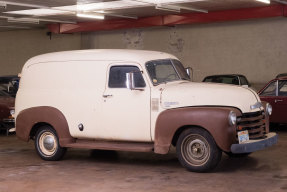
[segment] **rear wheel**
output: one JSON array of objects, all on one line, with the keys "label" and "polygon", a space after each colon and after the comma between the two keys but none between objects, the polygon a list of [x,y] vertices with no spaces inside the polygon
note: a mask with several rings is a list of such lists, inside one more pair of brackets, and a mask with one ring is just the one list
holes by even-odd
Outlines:
[{"label": "rear wheel", "polygon": [[54,161],[59,160],[62,158],[66,151],[66,148],[64,148],[59,145],[59,140],[56,131],[50,126],[43,126],[36,132],[35,143],[35,147],[38,154],[42,159],[50,161]]},{"label": "rear wheel", "polygon": [[180,162],[184,167],[190,171],[199,172],[206,172],[211,170],[216,167],[219,162],[221,158],[222,152],[217,146],[212,136],[206,131],[202,129],[198,128],[192,128],[186,130],[181,133],[179,137],[177,142],[176,149],[177,155]]}]

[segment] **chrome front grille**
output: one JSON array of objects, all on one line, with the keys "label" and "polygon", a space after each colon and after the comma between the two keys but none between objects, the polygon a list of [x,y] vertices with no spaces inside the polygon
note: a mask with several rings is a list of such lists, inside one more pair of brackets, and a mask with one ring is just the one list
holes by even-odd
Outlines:
[{"label": "chrome front grille", "polygon": [[261,139],[265,137],[266,131],[265,118],[264,111],[261,111],[257,112],[249,113],[245,113],[240,117],[239,117],[237,125],[237,131],[241,131],[248,130],[250,140],[251,139]]}]

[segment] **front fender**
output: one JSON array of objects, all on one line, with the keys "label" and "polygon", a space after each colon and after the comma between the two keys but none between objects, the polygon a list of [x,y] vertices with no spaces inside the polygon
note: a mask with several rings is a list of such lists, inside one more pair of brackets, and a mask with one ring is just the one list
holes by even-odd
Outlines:
[{"label": "front fender", "polygon": [[178,129],[185,126],[195,126],[203,128],[209,132],[214,139],[216,143],[221,150],[229,152],[232,144],[236,142],[236,126],[230,126],[229,123],[228,118],[230,111],[234,111],[237,115],[237,116],[241,116],[241,112],[239,109],[230,107],[188,107],[184,108],[181,108],[166,110],[161,113],[158,117],[156,122],[155,135],[155,144],[154,149],[155,153],[164,154],[168,153],[173,137]]}]

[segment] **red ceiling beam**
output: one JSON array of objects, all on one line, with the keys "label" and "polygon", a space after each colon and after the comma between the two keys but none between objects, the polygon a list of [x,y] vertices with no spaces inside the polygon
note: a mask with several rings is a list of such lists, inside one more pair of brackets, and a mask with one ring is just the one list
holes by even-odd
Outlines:
[{"label": "red ceiling beam", "polygon": [[262,18],[275,17],[284,16],[284,8],[287,6],[281,5],[277,5],[273,6],[263,7],[250,8],[233,10],[217,11],[206,13],[208,14],[202,13],[196,13],[177,15],[169,15],[165,16],[164,21],[164,25],[188,24],[203,23],[221,22],[228,21],[244,20]]},{"label": "red ceiling beam", "polygon": [[171,15],[159,16],[140,18],[136,20],[132,19],[103,20],[102,21],[86,22],[74,24],[52,24],[47,26],[51,32],[58,33],[68,33],[85,32],[107,30],[112,30],[132,28],[137,28],[159,26],[170,26],[184,24],[189,24],[208,23],[217,22],[232,21],[253,19],[274,17],[278,17],[282,16],[287,17],[287,5],[271,5],[273,6],[251,8],[239,9],[235,10],[215,11],[207,13],[195,13],[185,14]]}]

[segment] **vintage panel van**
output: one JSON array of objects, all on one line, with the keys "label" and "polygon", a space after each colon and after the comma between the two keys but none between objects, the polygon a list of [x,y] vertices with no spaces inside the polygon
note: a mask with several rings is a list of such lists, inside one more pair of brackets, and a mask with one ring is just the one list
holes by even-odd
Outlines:
[{"label": "vintage panel van", "polygon": [[134,50],[103,50],[99,49],[61,52],[45,54],[29,59],[22,69],[20,85],[16,98],[16,107],[15,112],[17,136],[24,141],[35,140],[36,151],[43,160],[60,160],[67,148],[80,148],[145,152],[152,152],[160,154],[168,154],[171,145],[175,146],[178,159],[184,167],[191,171],[202,172],[209,171],[217,165],[221,158],[222,151],[232,155],[247,155],[252,152],[263,149],[277,143],[277,134],[269,132],[269,116],[273,110],[270,104],[261,102],[257,94],[250,89],[237,86],[191,82],[190,78],[182,64],[175,56],[161,52]]}]

